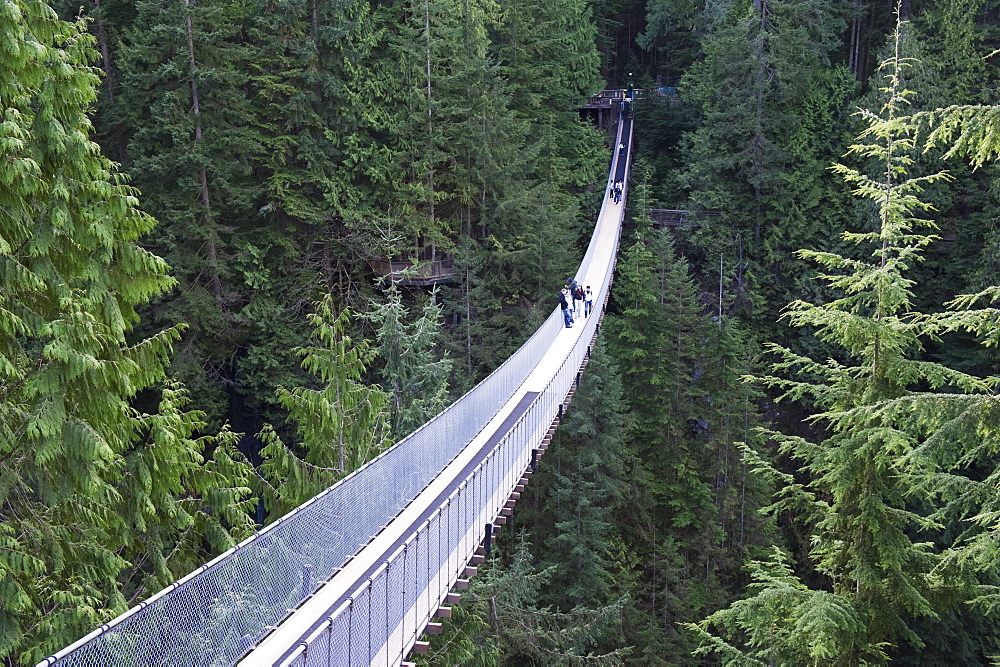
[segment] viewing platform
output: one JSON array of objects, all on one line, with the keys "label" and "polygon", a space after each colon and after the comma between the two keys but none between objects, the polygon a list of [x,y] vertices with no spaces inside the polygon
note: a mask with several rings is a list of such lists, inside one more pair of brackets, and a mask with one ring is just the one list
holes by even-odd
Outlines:
[{"label": "viewing platform", "polygon": [[417,286],[432,286],[452,281],[455,275],[454,266],[454,255],[448,254],[442,257],[431,260],[419,260],[415,263],[409,260],[373,260],[368,263],[378,276],[389,277],[391,281],[402,285]]}]

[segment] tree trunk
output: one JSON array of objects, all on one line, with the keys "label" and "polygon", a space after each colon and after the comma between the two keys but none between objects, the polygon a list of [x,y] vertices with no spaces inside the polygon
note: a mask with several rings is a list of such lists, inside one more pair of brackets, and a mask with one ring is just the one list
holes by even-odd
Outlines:
[{"label": "tree trunk", "polygon": [[[102,69],[105,74],[105,81],[110,103],[114,106],[115,100],[115,93],[114,78],[111,63],[110,51],[102,17],[100,0],[94,0],[96,12],[95,24],[100,52],[102,59]],[[119,163],[123,163],[127,160],[126,147],[126,142],[124,128],[121,123],[115,123],[113,130],[114,142]]]},{"label": "tree trunk", "polygon": [[[429,0],[425,0],[426,59],[426,84],[428,127],[428,139],[429,155],[433,155],[434,144],[433,129],[432,86],[431,30]],[[430,163],[427,176],[430,226],[433,228],[435,217],[434,190],[434,165]]]},{"label": "tree trunk", "polygon": [[[193,33],[193,26],[190,11],[190,0],[184,0],[187,10],[186,25],[193,113],[195,124],[195,144],[202,142],[202,131],[200,115],[200,101],[197,82],[197,69],[195,57]],[[209,262],[211,289],[217,303],[222,308],[223,300],[221,280],[218,269],[218,252],[214,228],[207,233],[207,255]],[[210,223],[211,211],[206,167],[203,163],[198,170],[201,202],[205,210],[202,223],[207,227]]]}]

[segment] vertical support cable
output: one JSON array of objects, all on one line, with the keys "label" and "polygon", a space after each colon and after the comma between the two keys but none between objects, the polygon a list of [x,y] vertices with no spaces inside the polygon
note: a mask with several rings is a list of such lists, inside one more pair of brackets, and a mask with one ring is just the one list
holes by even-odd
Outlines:
[{"label": "vertical support cable", "polygon": [[333,636],[334,618],[331,614],[326,620],[328,624],[327,656],[326,660],[328,665],[332,664]]},{"label": "vertical support cable", "polygon": [[389,642],[391,629],[390,628],[389,599],[389,575],[391,564],[386,560],[386,568],[384,572],[385,588],[385,617],[386,639],[385,645],[386,667],[390,667]]},{"label": "vertical support cable", "polygon": [[405,650],[406,638],[406,634],[405,625],[408,608],[406,606],[407,600],[406,593],[407,581],[406,577],[407,569],[407,561],[409,548],[409,544],[404,544],[403,559],[403,566],[402,589],[401,591],[403,608],[401,618],[401,656]]},{"label": "vertical support cable", "polygon": [[349,598],[348,615],[348,664],[352,664],[353,634],[353,613],[354,609],[353,607],[354,601],[353,596]]},{"label": "vertical support cable", "polygon": [[[446,524],[447,528],[446,539],[446,554],[445,567],[450,571],[451,568],[452,552],[453,551],[451,541],[454,521],[452,515],[452,502],[450,498],[446,502],[446,506],[448,514],[448,520]],[[448,576],[443,579],[444,586],[447,586]],[[444,590],[443,593],[446,594],[448,590]]]}]

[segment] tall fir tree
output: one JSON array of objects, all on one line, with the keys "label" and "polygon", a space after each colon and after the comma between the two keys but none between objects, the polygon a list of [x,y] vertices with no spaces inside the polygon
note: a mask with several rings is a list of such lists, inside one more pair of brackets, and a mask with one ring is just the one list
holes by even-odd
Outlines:
[{"label": "tall fir tree", "polygon": [[581,607],[594,608],[618,602],[627,592],[619,587],[611,553],[618,531],[613,518],[624,511],[626,476],[625,428],[627,419],[622,400],[621,382],[605,351],[603,342],[599,339],[592,349],[590,361],[563,425],[551,448],[551,456],[545,463],[552,482],[544,484],[541,513],[550,530],[535,532],[534,538],[544,546],[538,550],[539,566],[550,571],[549,582],[542,592],[541,600],[565,611]]},{"label": "tall fir tree", "polygon": [[[779,359],[762,383],[782,390],[784,397],[814,405],[827,437],[814,439],[771,432],[784,454],[802,465],[790,473],[777,471],[750,451],[749,459],[782,487],[771,510],[787,512],[809,526],[811,546],[801,569],[814,568],[820,578],[812,585],[803,584],[779,549],[767,560],[750,564],[757,580],[750,597],[716,613],[695,628],[702,638],[702,652],[718,651],[729,662],[752,658],[789,662],[827,660],[843,665],[885,661],[890,651],[905,641],[920,655],[926,644],[917,631],[942,623],[941,618],[975,597],[976,574],[992,581],[997,563],[981,563],[981,572],[956,567],[969,552],[963,539],[955,542],[956,488],[971,492],[959,504],[966,516],[977,516],[983,507],[970,501],[983,473],[971,464],[998,444],[986,423],[993,419],[992,395],[995,384],[918,357],[926,342],[956,331],[988,332],[995,325],[996,311],[966,309],[977,297],[958,300],[943,314],[924,314],[913,307],[915,283],[906,275],[934,238],[920,231],[933,224],[915,214],[930,208],[916,196],[925,186],[946,179],[944,172],[911,178],[906,174],[913,163],[915,124],[903,115],[911,92],[903,88],[902,24],[895,33],[893,54],[885,64],[882,113],[860,112],[868,127],[850,151],[872,167],[873,175],[837,164],[834,169],[853,186],[855,195],[871,202],[876,217],[865,231],[843,233],[844,241],[871,248],[870,258],[855,259],[834,253],[802,250],[798,254],[823,266],[821,278],[841,294],[827,303],[791,302],[785,315],[792,326],[814,328],[818,337],[841,348],[835,359],[816,360],[773,345]],[[980,636],[959,655],[970,661],[981,661],[994,647],[988,636]],[[741,650],[706,632],[713,623],[742,644]],[[962,637],[937,657],[958,655]]]},{"label": "tall fir tree", "polygon": [[379,374],[390,398],[392,440],[397,441],[431,419],[449,403],[448,384],[452,363],[443,353],[442,346],[441,308],[433,291],[423,308],[420,317],[409,323],[410,313],[403,303],[401,291],[397,285],[391,283],[383,292],[382,301],[373,303],[367,316],[376,326],[377,359],[382,363]]},{"label": "tall fir tree", "polygon": [[135,24],[124,35],[119,60],[122,89],[119,103],[130,132],[128,169],[152,213],[162,224],[150,239],[171,264],[180,283],[178,290],[157,300],[150,312],[152,322],[185,321],[191,328],[173,363],[174,372],[189,385],[197,402],[218,423],[225,419],[235,378],[234,349],[240,340],[241,320],[238,313],[253,282],[251,267],[241,267],[236,255],[251,252],[241,244],[260,227],[250,175],[253,154],[259,150],[247,94],[247,60],[250,53],[242,39],[250,4],[227,0],[163,2],[153,0],[137,3]]},{"label": "tall fir tree", "polygon": [[[686,638],[677,632],[676,620],[697,618],[707,610],[718,608],[740,580],[739,567],[749,545],[761,541],[750,537],[759,522],[754,516],[756,493],[746,478],[733,443],[744,439],[754,420],[750,398],[737,380],[744,367],[741,346],[727,321],[711,322],[702,307],[686,262],[675,254],[669,229],[654,230],[648,215],[650,185],[641,175],[634,188],[636,237],[619,262],[612,316],[608,324],[612,350],[626,386],[625,401],[633,417],[627,438],[642,466],[636,478],[643,489],[631,506],[644,504],[644,514],[633,510],[629,538],[646,568],[636,596],[648,620],[635,631],[645,633],[644,643],[675,659],[687,653]],[[660,660],[653,653],[645,655],[652,660]]]},{"label": "tall fir tree", "polygon": [[721,250],[728,273],[727,291],[740,314],[757,315],[764,309],[775,310],[809,286],[800,275],[791,289],[789,277],[799,272],[795,264],[785,261],[791,251],[831,237],[839,207],[837,192],[821,168],[834,158],[841,142],[830,145],[826,128],[838,126],[845,100],[856,88],[848,70],[831,65],[831,52],[838,47],[845,21],[845,3],[835,0],[814,3],[791,0],[754,1],[736,0],[705,6],[706,33],[702,39],[703,60],[690,67],[682,82],[683,100],[696,106],[696,127],[684,143],[689,161],[683,179],[689,194],[689,207],[710,214],[694,232],[693,244],[700,252],[691,258],[704,270],[717,266]]},{"label": "tall fir tree", "polygon": [[[35,663],[184,573],[191,566],[228,547],[251,530],[245,498],[251,470],[235,452],[231,436],[194,438],[203,425],[198,413],[186,411],[184,389],[172,384],[157,392],[181,327],[171,327],[139,341],[134,336],[138,307],[173,287],[166,263],[139,245],[155,221],[138,208],[137,193],[91,140],[88,115],[101,79],[90,65],[97,53],[83,22],[61,22],[44,2],[12,0],[0,4],[0,41],[5,60],[0,72],[0,96],[5,118],[0,129],[2,198],[0,218],[0,331],[0,543],[0,657],[8,662]],[[134,407],[141,392],[150,399],[137,404],[155,406],[147,414]]]},{"label": "tall fir tree", "polygon": [[[377,455],[390,444],[387,411],[390,395],[378,387],[363,383],[363,376],[374,355],[369,342],[364,340],[356,342],[347,334],[351,311],[345,310],[336,316],[333,296],[327,296],[318,305],[310,319],[314,329],[313,344],[297,349],[304,368],[317,379],[319,386],[278,387],[277,400],[287,412],[289,421],[294,425],[294,434],[286,445],[272,425],[267,425],[259,435],[265,445],[260,452],[264,460],[260,468],[261,494],[272,519],[279,518]],[[293,430],[286,426],[280,429],[284,434]]]}]

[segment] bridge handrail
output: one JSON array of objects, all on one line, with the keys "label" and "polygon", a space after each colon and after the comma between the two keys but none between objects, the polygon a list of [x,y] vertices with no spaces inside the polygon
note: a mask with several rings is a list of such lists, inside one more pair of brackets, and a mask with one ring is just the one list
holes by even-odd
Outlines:
[{"label": "bridge handrail", "polygon": [[[358,664],[398,664],[397,658],[406,656],[454,585],[459,573],[479,543],[483,524],[494,521],[530,460],[530,454],[558,413],[558,407],[579,375],[578,370],[591,351],[591,343],[597,331],[610,290],[620,230],[618,219],[609,261],[598,284],[593,313],[583,322],[583,331],[560,366],[516,422],[486,456],[383,563],[352,592],[346,601],[335,606],[321,623],[300,629],[302,640],[278,663],[283,667],[305,667],[316,664],[347,667]],[[577,277],[584,277],[597,250],[606,199],[594,234]],[[485,498],[478,480],[485,478],[490,480]],[[561,313],[556,309],[549,318],[562,325]],[[445,509],[458,519],[441,520]]]},{"label": "bridge handrail", "polygon": [[[234,661],[347,562],[385,526],[480,432],[523,382],[562,327],[558,312],[554,312],[512,356],[461,398],[398,443],[302,505],[128,611],[45,660],[38,665],[101,664],[101,656],[115,655],[115,664],[158,664],[168,655],[171,662],[194,664],[228,664]],[[127,654],[134,654],[134,663],[122,662]],[[586,268],[590,250],[580,269]],[[297,539],[290,534],[303,532]]]}]

